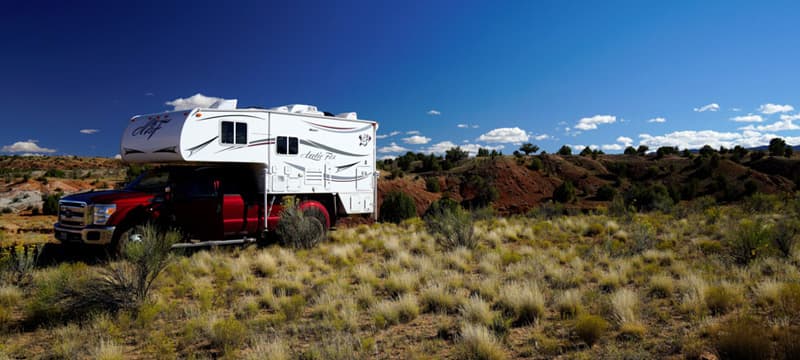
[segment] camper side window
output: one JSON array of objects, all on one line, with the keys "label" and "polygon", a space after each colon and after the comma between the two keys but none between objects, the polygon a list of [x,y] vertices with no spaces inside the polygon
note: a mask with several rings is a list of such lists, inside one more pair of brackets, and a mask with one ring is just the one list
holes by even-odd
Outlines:
[{"label": "camper side window", "polygon": [[292,137],[278,136],[276,139],[276,150],[277,154],[291,155],[295,155],[299,153],[298,138]]},{"label": "camper side window", "polygon": [[247,144],[247,123],[224,121],[221,122],[220,139],[221,143],[226,144]]},{"label": "camper side window", "polygon": [[221,143],[226,144],[234,144],[234,127],[233,122],[223,121],[221,124],[221,131],[220,138]]},{"label": "camper side window", "polygon": [[247,123],[241,123],[237,122],[236,124],[235,135],[235,140],[236,144],[247,144]]}]

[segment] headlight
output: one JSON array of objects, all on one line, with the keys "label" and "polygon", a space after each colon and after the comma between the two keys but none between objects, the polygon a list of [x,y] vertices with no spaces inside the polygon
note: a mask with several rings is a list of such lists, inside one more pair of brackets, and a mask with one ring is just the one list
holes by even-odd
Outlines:
[{"label": "headlight", "polygon": [[105,225],[111,216],[116,210],[116,205],[114,204],[102,205],[104,204],[94,205],[93,218],[93,223],[96,225]]}]

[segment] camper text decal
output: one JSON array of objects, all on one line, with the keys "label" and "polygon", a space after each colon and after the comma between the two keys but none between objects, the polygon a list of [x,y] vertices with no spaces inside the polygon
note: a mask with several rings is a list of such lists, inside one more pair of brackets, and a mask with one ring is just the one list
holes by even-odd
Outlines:
[{"label": "camper text decal", "polygon": [[302,155],[302,157],[313,160],[317,161],[328,160],[332,160],[336,158],[336,155],[330,152],[324,152],[320,151],[314,152],[310,151]]},{"label": "camper text decal", "polygon": [[162,119],[160,115],[156,117],[149,117],[148,121],[145,125],[135,128],[130,135],[135,136],[142,135],[146,135],[148,140],[160,129],[162,128],[162,124],[167,124],[171,119],[165,115]]}]

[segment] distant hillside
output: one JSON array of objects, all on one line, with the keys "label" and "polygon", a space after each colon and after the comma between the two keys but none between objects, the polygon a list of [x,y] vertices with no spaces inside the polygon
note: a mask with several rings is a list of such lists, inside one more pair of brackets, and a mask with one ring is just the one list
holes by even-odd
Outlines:
[{"label": "distant hillside", "polygon": [[[800,160],[766,156],[760,153],[737,154],[713,152],[702,156],[697,154],[660,156],[652,154],[646,156],[597,154],[593,156],[563,155],[548,155],[479,157],[462,160],[454,167],[447,170],[424,169],[431,160],[427,158],[415,161],[400,159],[384,163],[380,185],[381,195],[393,190],[405,191],[415,199],[419,213],[425,210],[430,203],[445,194],[467,206],[473,205],[475,197],[486,196],[487,189],[494,188],[497,192],[490,204],[501,214],[524,213],[544,203],[553,202],[556,189],[568,180],[574,187],[574,199],[565,203],[566,207],[588,209],[609,204],[615,195],[625,200],[628,204],[645,208],[654,204],[642,204],[643,201],[665,201],[674,203],[709,195],[720,202],[735,202],[755,192],[770,193],[792,193],[796,187],[795,181],[800,179]],[[440,185],[440,192],[426,190],[427,178],[434,178]]]},{"label": "distant hillside", "polygon": [[[632,155],[529,155],[505,156],[501,155],[466,158],[464,154],[453,157],[416,154],[408,154],[398,159],[380,162],[379,206],[384,195],[395,190],[407,193],[415,200],[418,213],[424,212],[431,203],[445,195],[469,207],[475,208],[490,205],[501,214],[525,213],[545,203],[552,203],[558,188],[568,181],[572,186],[574,196],[563,205],[568,208],[589,209],[608,205],[616,195],[632,205],[646,208],[652,202],[678,202],[708,195],[721,202],[735,202],[752,193],[792,193],[800,180],[800,159],[766,156],[762,153],[750,151],[746,153],[714,153],[658,156],[654,153],[646,156]],[[0,156],[0,203],[14,212],[30,211],[32,204],[18,199],[37,201],[45,194],[57,192],[71,193],[96,188],[112,188],[125,179],[129,167],[118,160],[105,158]]]}]

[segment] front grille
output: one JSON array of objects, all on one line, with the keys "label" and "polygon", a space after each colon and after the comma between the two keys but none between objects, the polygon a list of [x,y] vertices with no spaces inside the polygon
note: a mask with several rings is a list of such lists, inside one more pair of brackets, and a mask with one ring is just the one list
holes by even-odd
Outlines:
[{"label": "front grille", "polygon": [[82,228],[86,226],[88,222],[88,216],[87,212],[88,208],[86,203],[74,201],[59,201],[59,223],[65,227]]}]

